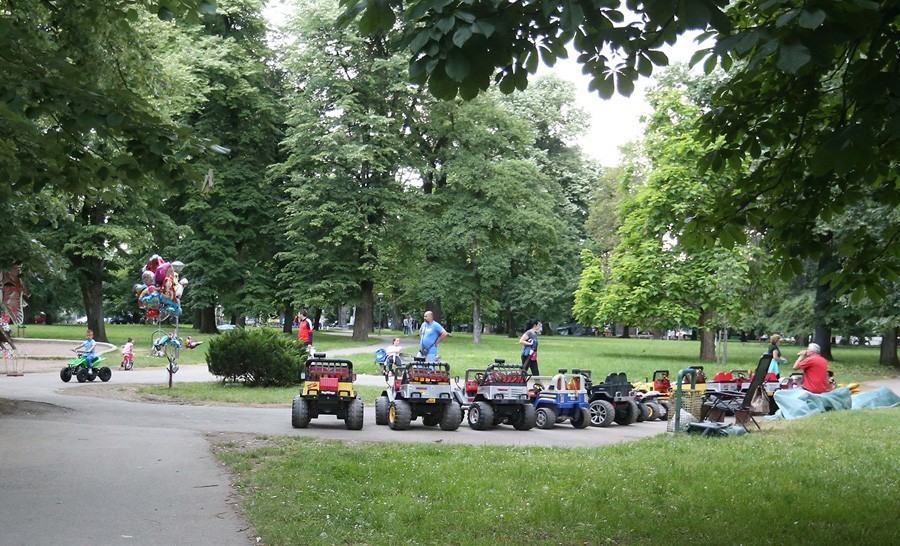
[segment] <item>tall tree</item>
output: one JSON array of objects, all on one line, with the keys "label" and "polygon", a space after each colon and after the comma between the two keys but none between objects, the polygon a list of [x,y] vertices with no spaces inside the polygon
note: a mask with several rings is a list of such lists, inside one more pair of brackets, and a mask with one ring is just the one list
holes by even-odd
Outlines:
[{"label": "tall tree", "polygon": [[[646,183],[632,188],[633,194],[624,200],[622,210],[623,221],[618,233],[621,241],[609,260],[609,272],[605,272],[602,260],[588,255],[580,289],[576,294],[575,315],[587,324],[603,323],[612,320],[648,327],[670,328],[681,325],[697,326],[701,331],[700,357],[705,360],[715,360],[714,328],[735,323],[741,304],[741,294],[749,283],[748,274],[750,255],[746,249],[737,248],[729,249],[719,245],[701,250],[686,248],[679,242],[680,233],[674,228],[682,216],[693,214],[708,204],[713,189],[724,182],[717,176],[699,176],[692,166],[706,149],[697,142],[693,126],[700,112],[699,107],[685,100],[685,91],[677,89],[658,90],[649,95],[655,110],[649,122],[645,146],[649,160]],[[718,235],[725,239],[730,234],[723,232]]]},{"label": "tall tree", "polygon": [[[746,163],[750,174],[735,179],[717,194],[714,206],[682,220],[683,241],[713,247],[716,233],[725,232],[742,243],[744,227],[771,232],[786,276],[799,269],[801,257],[818,257],[827,243],[812,235],[817,219],[827,219],[867,192],[884,205],[896,207],[900,201],[898,110],[895,90],[899,63],[896,34],[900,0],[809,2],[794,0],[752,0],[736,3],[719,0],[667,2],[568,2],[544,4],[477,2],[435,3],[425,0],[410,3],[345,0],[347,22],[360,14],[358,24],[364,32],[397,32],[410,50],[410,79],[426,85],[435,96],[472,98],[490,85],[492,77],[504,93],[524,89],[541,60],[550,65],[566,54],[564,45],[572,40],[584,72],[593,78],[590,87],[608,98],[616,90],[628,96],[640,74],[646,76],[669,61],[657,48],[689,29],[707,30],[716,44],[698,57],[709,72],[717,63],[733,74],[728,83],[719,89],[702,124],[716,146],[703,162],[717,171]],[[894,258],[900,250],[900,226],[885,223],[873,230],[856,246],[837,249],[838,268],[827,279],[833,290],[883,298],[881,278],[898,276]],[[889,241],[886,253],[873,242]]]},{"label": "tall tree", "polygon": [[163,17],[196,13],[193,9],[214,10],[213,4],[192,0],[173,2],[102,0],[91,2],[25,0],[0,4],[0,94],[5,98],[0,104],[0,166],[7,180],[0,190],[0,267],[9,265],[31,247],[26,230],[28,208],[15,205],[46,188],[79,196],[89,188],[126,184],[139,191],[149,177],[184,184],[191,178],[185,157],[200,150],[199,142],[192,141],[190,132],[175,125],[155,104],[145,82],[153,77],[152,69],[135,59],[141,55],[152,58],[138,23],[149,9]]},{"label": "tall tree", "polygon": [[897,222],[882,221],[871,225],[850,245],[833,246],[833,237],[816,229],[866,196],[886,208],[900,205],[900,134],[895,130],[900,111],[895,90],[900,69],[900,55],[897,44],[899,1],[863,2],[852,0],[813,3],[784,0],[736,3],[729,11],[734,27],[715,35],[716,45],[697,55],[709,70],[717,61],[728,69],[735,62],[728,81],[712,97],[712,109],[703,117],[704,132],[718,143],[705,162],[714,169],[742,163],[749,166],[748,175],[721,189],[714,206],[695,217],[689,234],[700,241],[707,226],[751,226],[766,233],[787,276],[805,256],[821,262],[823,291],[839,294],[850,291],[876,299],[884,297],[882,278],[897,278],[900,230]]},{"label": "tall tree", "polygon": [[403,60],[390,54],[386,38],[378,36],[362,37],[350,30],[334,28],[333,21],[337,13],[331,4],[298,3],[300,15],[289,26],[298,38],[289,48],[286,58],[292,92],[287,134],[283,144],[288,157],[275,171],[288,180],[287,239],[294,247],[280,256],[286,263],[280,278],[289,277],[295,287],[295,302],[302,303],[317,297],[333,303],[350,302],[358,304],[353,336],[357,340],[367,339],[372,326],[374,283],[384,241],[395,231],[404,203],[404,189],[398,174],[410,148],[409,117],[415,114],[418,95],[403,79]]},{"label": "tall tree", "polygon": [[201,321],[196,326],[203,332],[216,333],[214,308],[219,305],[242,325],[245,316],[268,315],[275,301],[274,256],[280,238],[278,228],[279,208],[272,205],[282,200],[281,190],[268,178],[267,168],[279,160],[278,143],[282,136],[281,77],[273,68],[274,54],[267,44],[267,31],[261,11],[264,3],[257,0],[227,0],[218,2],[216,13],[203,16],[200,25],[181,24],[169,30],[169,39],[159,47],[169,59],[187,66],[197,96],[179,112],[179,119],[201,134],[214,135],[230,152],[201,158],[196,164],[207,174],[208,186],[200,192],[190,192],[171,203],[172,214],[191,228],[191,236],[170,244],[168,253],[187,263],[184,274],[191,280],[190,301]]}]

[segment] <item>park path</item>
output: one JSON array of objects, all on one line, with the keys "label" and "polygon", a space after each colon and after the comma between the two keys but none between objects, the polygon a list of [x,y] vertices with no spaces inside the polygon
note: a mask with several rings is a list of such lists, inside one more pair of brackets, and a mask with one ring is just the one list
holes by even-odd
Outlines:
[{"label": "park path", "polygon": [[[200,545],[255,545],[256,537],[240,515],[228,471],[216,461],[206,436],[242,434],[297,435],[362,442],[442,442],[447,444],[590,447],[633,441],[665,432],[665,422],[647,422],[601,429],[576,430],[565,424],[550,430],[517,431],[505,426],[484,434],[464,426],[452,433],[414,423],[410,430],[399,432],[374,425],[374,409],[368,404],[363,431],[349,431],[332,416],[323,416],[306,429],[292,429],[288,408],[138,403],[114,399],[71,395],[93,389],[115,388],[119,384],[165,384],[168,376],[163,368],[142,368],[127,372],[114,371],[111,383],[61,383],[57,373],[64,360],[49,352],[73,347],[73,342],[47,343],[38,341],[32,346],[33,354],[46,359],[47,373],[26,370],[24,377],[0,377],[0,544],[80,545],[121,543],[147,545],[193,544]],[[205,365],[182,366],[175,381],[207,381],[212,378]],[[383,339],[373,345],[330,351],[329,356],[372,353],[388,342]],[[380,376],[359,376],[360,384],[384,384]],[[900,379],[880,382],[900,393]]]}]

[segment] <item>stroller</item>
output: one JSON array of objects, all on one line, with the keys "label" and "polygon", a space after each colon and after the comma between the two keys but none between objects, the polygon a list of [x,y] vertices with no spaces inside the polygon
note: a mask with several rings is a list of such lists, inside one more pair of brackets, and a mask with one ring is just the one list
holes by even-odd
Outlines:
[{"label": "stroller", "polygon": [[379,367],[379,372],[383,375],[393,371],[396,368],[403,366],[403,363],[401,358],[401,354],[394,354],[388,355],[385,349],[378,349],[375,353],[375,362]]}]

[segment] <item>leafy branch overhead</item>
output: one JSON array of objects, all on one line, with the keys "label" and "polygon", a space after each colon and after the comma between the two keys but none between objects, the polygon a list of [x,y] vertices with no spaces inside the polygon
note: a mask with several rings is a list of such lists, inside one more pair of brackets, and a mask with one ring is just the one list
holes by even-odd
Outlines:
[{"label": "leafy branch overhead", "polygon": [[585,73],[591,76],[590,89],[607,98],[617,92],[630,96],[638,77],[651,75],[655,67],[668,65],[668,59],[660,49],[664,44],[671,44],[686,30],[713,28],[726,31],[730,22],[723,11],[728,2],[721,0],[700,0],[673,2],[603,1],[579,0],[560,2],[545,0],[533,2],[524,1],[476,0],[465,1],[425,0],[407,3],[381,0],[340,0],[345,10],[341,20],[345,24],[357,18],[360,30],[368,35],[398,31],[399,46],[410,50],[409,73],[413,82],[425,85],[434,96],[445,99],[460,96],[465,99],[472,99],[490,86],[493,80],[505,94],[524,89],[541,62],[549,66],[568,56],[567,45],[571,42]]}]

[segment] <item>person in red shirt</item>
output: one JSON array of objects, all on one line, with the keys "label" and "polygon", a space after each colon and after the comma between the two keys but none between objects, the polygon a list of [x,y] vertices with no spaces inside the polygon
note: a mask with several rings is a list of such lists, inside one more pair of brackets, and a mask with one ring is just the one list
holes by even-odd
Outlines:
[{"label": "person in red shirt", "polygon": [[303,342],[308,351],[312,345],[313,333],[313,326],[312,321],[308,318],[305,310],[301,310],[298,314],[299,321],[298,322],[298,339]]},{"label": "person in red shirt", "polygon": [[819,345],[815,343],[810,343],[807,349],[799,353],[797,360],[792,367],[804,371],[802,387],[806,390],[813,393],[820,394],[831,390],[828,374],[827,361],[820,355],[821,349]]}]

